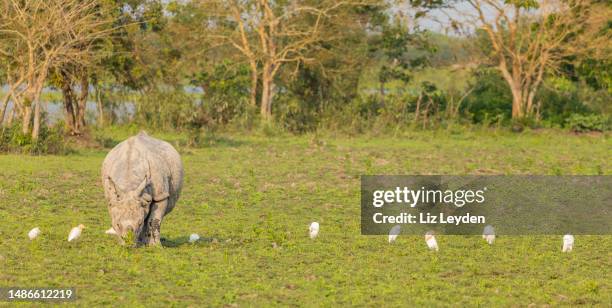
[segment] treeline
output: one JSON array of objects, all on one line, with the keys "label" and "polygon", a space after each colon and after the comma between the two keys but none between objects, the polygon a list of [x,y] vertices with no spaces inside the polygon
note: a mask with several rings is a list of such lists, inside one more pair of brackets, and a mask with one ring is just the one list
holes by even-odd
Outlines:
[{"label": "treeline", "polygon": [[[431,0],[389,1],[359,0],[274,1],[260,0],[234,1],[68,0],[6,0],[0,6],[0,83],[4,85],[0,116],[3,126],[19,133],[24,142],[38,140],[45,125],[42,92],[45,87],[55,89],[62,94],[65,132],[77,136],[87,130],[87,101],[97,103],[96,125],[111,125],[126,121],[162,129],[212,130],[232,125],[247,128],[264,123],[298,133],[322,129],[360,131],[376,128],[432,128],[454,123],[548,126],[570,126],[577,130],[607,130],[610,122],[612,6],[608,1],[583,0],[533,1],[453,1]],[[437,33],[427,29],[436,20],[442,19]]]}]

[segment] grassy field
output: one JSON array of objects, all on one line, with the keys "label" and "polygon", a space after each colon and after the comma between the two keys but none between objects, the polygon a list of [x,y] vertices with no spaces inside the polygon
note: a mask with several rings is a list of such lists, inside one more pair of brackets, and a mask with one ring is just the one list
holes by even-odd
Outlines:
[{"label": "grassy field", "polygon": [[[111,225],[99,180],[100,167],[107,150],[84,151],[68,156],[39,157],[0,155],[0,286],[43,287],[76,287],[78,305],[151,306],[169,305],[184,306],[294,306],[404,306],[411,304],[433,306],[494,305],[609,305],[612,301],[612,236],[577,236],[574,253],[561,254],[561,236],[501,237],[490,247],[479,236],[438,236],[440,252],[428,252],[422,236],[400,236],[395,244],[389,245],[385,236],[360,236],[359,174],[611,174],[611,142],[607,136],[577,136],[562,132],[536,131],[517,135],[499,132],[430,132],[407,134],[401,138],[289,137],[226,136],[201,149],[181,149],[186,172],[184,191],[176,208],[161,225],[166,247],[137,249],[120,246],[115,239],[103,233]],[[68,243],[66,239],[69,230],[80,223],[87,226],[80,241]],[[321,223],[320,237],[313,241],[306,236],[311,220]],[[36,226],[42,229],[42,235],[32,242],[27,239],[27,231]],[[188,234],[196,232],[204,239],[196,244],[187,243]],[[178,143],[180,136],[156,135]]]}]

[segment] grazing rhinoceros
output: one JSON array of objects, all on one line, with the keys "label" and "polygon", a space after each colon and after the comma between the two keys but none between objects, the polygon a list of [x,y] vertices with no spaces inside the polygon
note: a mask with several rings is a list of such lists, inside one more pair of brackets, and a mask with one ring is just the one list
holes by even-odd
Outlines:
[{"label": "grazing rhinoceros", "polygon": [[119,236],[124,237],[129,231],[133,231],[136,236],[137,244],[152,245],[160,244],[160,228],[163,217],[173,209],[178,199],[182,187],[183,175],[183,168],[180,156],[176,150],[168,143],[151,137],[142,132],[135,136],[131,137],[115,146],[107,155],[102,165],[102,179],[113,227]]}]

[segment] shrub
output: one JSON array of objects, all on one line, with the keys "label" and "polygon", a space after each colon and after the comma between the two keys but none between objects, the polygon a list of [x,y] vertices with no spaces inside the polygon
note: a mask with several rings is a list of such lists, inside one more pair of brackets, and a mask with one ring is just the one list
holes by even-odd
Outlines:
[{"label": "shrub", "polygon": [[592,112],[579,96],[579,93],[575,83],[562,78],[550,78],[539,90],[534,101],[536,105],[535,109],[539,109],[539,117],[546,122],[550,126],[555,125],[562,126],[573,114],[583,114]]},{"label": "shrub", "polygon": [[231,124],[237,126],[251,126],[253,121],[254,109],[255,106],[251,106],[249,101],[250,91],[250,72],[247,65],[234,63],[230,61],[223,61],[210,68],[210,71],[203,71],[195,75],[192,84],[202,89],[201,101],[193,103],[193,108],[195,112],[188,122],[188,129],[193,130],[199,130],[203,128],[211,130]]},{"label": "shrub", "polygon": [[571,131],[578,132],[586,132],[597,131],[602,132],[606,131],[610,129],[610,117],[603,115],[586,115],[574,114],[567,120],[566,125]]},{"label": "shrub", "polygon": [[276,121],[285,129],[290,132],[299,134],[314,131],[317,127],[319,122],[319,118],[316,110],[303,101],[296,97],[290,97],[286,98],[280,98],[282,99],[279,103],[275,115]]},{"label": "shrub", "polygon": [[176,128],[183,128],[188,123],[193,112],[194,98],[181,89],[153,89],[144,93],[136,98],[136,111],[135,115],[137,122],[148,127],[165,129]]},{"label": "shrub", "polygon": [[413,111],[416,98],[408,93],[389,93],[385,98],[384,105],[379,105],[377,121],[380,125],[384,127],[407,126],[410,118],[409,116]]},{"label": "shrub", "polygon": [[35,141],[32,139],[30,134],[22,134],[21,125],[17,124],[11,127],[3,127],[0,130],[0,152],[7,153],[20,153],[36,155],[49,154],[59,154],[63,155],[72,152],[65,139],[64,125],[61,122],[51,127],[44,125],[41,128],[39,138]]},{"label": "shrub", "polygon": [[471,86],[475,87],[470,95],[466,98],[465,103],[462,107],[462,112],[470,114],[473,122],[485,124],[488,122],[503,120],[501,121],[507,121],[511,118],[512,104],[512,95],[507,85],[498,71],[494,69],[481,69],[475,72],[475,79]]}]

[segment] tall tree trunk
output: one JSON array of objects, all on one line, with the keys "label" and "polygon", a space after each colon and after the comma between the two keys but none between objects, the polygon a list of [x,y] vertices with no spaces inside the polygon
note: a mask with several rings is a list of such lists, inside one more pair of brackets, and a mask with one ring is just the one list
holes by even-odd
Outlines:
[{"label": "tall tree trunk", "polygon": [[381,103],[384,107],[385,101],[385,84],[382,80],[380,83],[380,87],[379,91],[381,96]]},{"label": "tall tree trunk", "polygon": [[4,122],[4,119],[10,96],[10,93],[7,93],[3,100],[1,109],[0,110],[0,125],[1,127]]},{"label": "tall tree trunk", "polygon": [[263,119],[266,121],[270,120],[268,112],[268,108],[267,106],[269,102],[269,97],[270,93],[269,84],[265,78],[261,81],[263,81],[262,86],[261,100],[260,109],[260,113]]},{"label": "tall tree trunk", "polygon": [[265,65],[262,76],[262,91],[260,111],[262,116],[265,121],[270,121],[272,117],[271,111],[274,93],[274,87],[275,89],[274,81],[274,77],[271,72],[272,70],[270,65]]},{"label": "tall tree trunk", "polygon": [[536,92],[537,91],[533,90],[531,91],[530,91],[527,98],[527,102],[526,111],[527,115],[532,115],[533,113],[533,102]]},{"label": "tall tree trunk", "polygon": [[6,125],[7,127],[11,127],[13,125],[13,121],[15,116],[16,111],[16,107],[14,103],[12,110],[11,108],[11,110],[8,115],[8,118],[6,120]]},{"label": "tall tree trunk", "polygon": [[32,131],[31,135],[33,140],[38,140],[41,124],[41,106],[42,102],[40,100],[41,93],[44,86],[44,79],[40,78],[37,85],[35,86],[35,90],[33,96],[32,102],[34,109],[34,113]]},{"label": "tall tree trunk", "polygon": [[250,64],[251,68],[251,77],[250,98],[250,103],[254,108],[257,104],[257,92],[258,78],[257,64],[253,62],[253,63]]},{"label": "tall tree trunk", "polygon": [[512,105],[512,118],[515,119],[521,118],[524,116],[523,111],[523,99],[522,92],[520,88],[512,87],[511,90],[513,98]]},{"label": "tall tree trunk", "polygon": [[516,76],[518,70],[512,71],[512,72],[507,69],[506,62],[502,60],[498,68],[509,87],[513,98],[512,105],[512,119],[522,118],[524,114],[523,113],[524,107],[523,92],[520,86],[521,82],[519,76]]},{"label": "tall tree trunk", "polygon": [[39,95],[36,95],[35,99],[34,100],[34,116],[33,121],[32,134],[31,135],[33,140],[37,140],[39,136],[40,129],[41,123],[41,112],[40,107],[41,103],[39,99]]},{"label": "tall tree trunk", "polygon": [[32,115],[32,107],[33,106],[24,104],[22,108],[22,131],[23,135],[28,135],[30,132],[30,126]]},{"label": "tall tree trunk", "polygon": [[422,93],[420,93],[417,100],[417,103],[415,111],[415,120],[414,118],[415,124],[418,124],[419,115],[420,111],[420,107],[422,98]]},{"label": "tall tree trunk", "polygon": [[103,103],[101,97],[100,90],[98,85],[96,85],[95,90],[95,94],[98,112],[98,118],[97,122],[99,127],[103,127],[105,125],[104,116],[104,112]]},{"label": "tall tree trunk", "polygon": [[262,108],[261,110],[265,120],[269,122],[272,118],[272,106],[274,97],[274,93],[275,85],[273,81],[268,82],[270,83],[266,83],[262,92]]},{"label": "tall tree trunk", "polygon": [[75,134],[76,130],[75,123],[74,100],[74,95],[72,89],[71,82],[69,78],[66,74],[62,72],[61,77],[62,77],[61,82],[61,88],[64,102],[65,116],[64,114],[66,125],[71,135]]},{"label": "tall tree trunk", "polygon": [[274,100],[275,95],[276,85],[272,77],[269,88],[269,94],[267,108],[268,106],[267,112],[271,119],[272,115],[272,107]]},{"label": "tall tree trunk", "polygon": [[81,77],[80,84],[80,94],[77,99],[77,105],[78,105],[76,122],[79,133],[83,131],[86,125],[85,119],[86,107],[89,90],[89,81],[86,72],[84,72]]},{"label": "tall tree trunk", "polygon": [[[537,94],[538,89],[543,79],[545,70],[545,64],[543,63],[546,63],[547,56],[543,56],[542,61],[543,61],[533,82],[528,88],[529,91],[527,99],[527,108],[526,110],[528,115],[532,115],[534,106],[533,102],[536,94]],[[536,116],[536,120],[539,116],[539,111],[538,109],[538,113]]]}]

